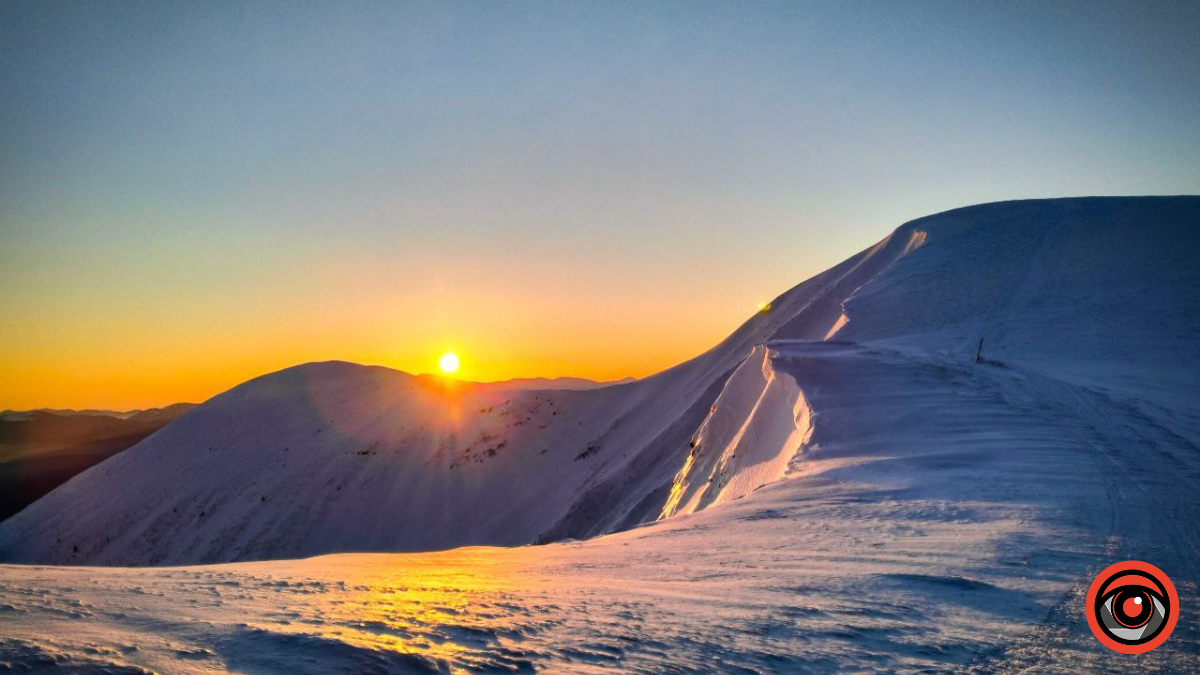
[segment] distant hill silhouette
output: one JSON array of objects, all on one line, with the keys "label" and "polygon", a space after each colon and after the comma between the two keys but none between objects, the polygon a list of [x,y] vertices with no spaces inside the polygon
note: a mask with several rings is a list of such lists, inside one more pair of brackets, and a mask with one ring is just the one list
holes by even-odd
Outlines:
[{"label": "distant hill silhouette", "polygon": [[0,520],[7,518],[82,471],[132,446],[193,408],[195,404],[182,403],[160,408],[124,412],[97,410],[72,411],[43,409],[30,411],[4,411],[0,416]]}]

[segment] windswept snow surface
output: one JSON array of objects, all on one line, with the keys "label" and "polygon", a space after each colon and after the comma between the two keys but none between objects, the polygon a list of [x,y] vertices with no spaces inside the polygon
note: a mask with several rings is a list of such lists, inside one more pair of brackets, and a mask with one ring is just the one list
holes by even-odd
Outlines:
[{"label": "windswept snow surface", "polygon": [[[7,561],[141,564],[265,558],[343,550],[414,550],[473,543],[516,544],[626,530],[593,539],[513,548],[467,548],[438,553],[336,555],[308,559],[171,568],[0,567],[0,661],[35,672],[520,672],[1113,672],[1200,673],[1200,293],[1200,197],[1047,200],[974,206],[907,223],[874,247],[787,292],[710,352],[650,379],[591,391],[512,392],[471,385],[449,390],[437,381],[347,364],[314,364],[267,376],[222,395],[128,452],[90,470],[0,526],[0,555]],[[1154,652],[1134,657],[1112,653],[1090,635],[1081,605],[1092,576],[1113,561],[1148,560],[1169,574],[1179,592],[1181,617],[1172,637]]]}]

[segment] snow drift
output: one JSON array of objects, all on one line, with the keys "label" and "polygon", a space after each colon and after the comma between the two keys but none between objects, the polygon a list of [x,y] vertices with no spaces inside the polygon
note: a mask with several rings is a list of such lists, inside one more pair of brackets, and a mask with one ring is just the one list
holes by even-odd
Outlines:
[{"label": "snow drift", "polygon": [[727,380],[711,411],[689,444],[691,451],[674,480],[661,517],[694,512],[712,505],[744,497],[755,489],[783,477],[793,456],[811,436],[811,411],[793,377],[775,369],[770,348],[759,345]]},{"label": "snow drift", "polygon": [[[442,381],[345,363],[308,364],[258,378],[216,397],[133,448],[85,472],[0,525],[0,561],[79,564],[171,564],[295,557],[338,551],[420,551],[474,544],[512,545],[597,535],[735,500],[784,477],[801,475],[823,462],[862,464],[861,456],[888,452],[886,428],[845,448],[832,440],[859,423],[854,402],[893,396],[892,420],[903,429],[907,390],[862,390],[824,409],[828,386],[811,373],[845,367],[845,359],[810,359],[797,353],[816,343],[868,359],[913,359],[952,378],[958,366],[1004,368],[1030,376],[1138,393],[1146,418],[1193,439],[1195,412],[1179,402],[1195,400],[1200,342],[1199,197],[1062,199],[990,204],[960,209],[906,223],[874,246],[781,295],[709,352],[645,380],[590,390],[529,390]],[[974,363],[981,338],[983,364]]]}]

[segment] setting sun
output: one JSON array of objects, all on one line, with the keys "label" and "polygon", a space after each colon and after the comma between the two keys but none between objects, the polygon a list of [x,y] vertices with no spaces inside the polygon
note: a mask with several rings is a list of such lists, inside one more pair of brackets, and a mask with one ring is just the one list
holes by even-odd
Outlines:
[{"label": "setting sun", "polygon": [[454,352],[447,352],[441,356],[438,363],[441,371],[447,374],[451,374],[457,371],[460,365],[460,359]]}]

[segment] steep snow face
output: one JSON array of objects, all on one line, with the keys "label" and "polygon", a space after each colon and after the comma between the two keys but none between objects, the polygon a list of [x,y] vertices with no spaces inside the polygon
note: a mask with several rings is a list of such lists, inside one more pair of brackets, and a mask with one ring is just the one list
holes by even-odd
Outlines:
[{"label": "steep snow face", "polygon": [[[821,409],[821,385],[805,385],[807,373],[786,366],[783,346],[838,341],[830,349],[869,347],[947,363],[1011,368],[1023,373],[1138,393],[1148,419],[1190,430],[1197,424],[1195,409],[1178,403],[1194,399],[1200,343],[1199,197],[1054,200],[992,204],[962,209],[907,223],[874,246],[783,294],[709,352],[645,380],[587,391],[506,390],[503,385],[446,385],[438,380],[343,363],[311,364],[264,376],[218,396],[134,448],[78,476],[0,526],[0,561],[125,564],[213,562],[299,556],[338,551],[416,551],[474,544],[508,545],[588,537],[734,500],[792,472],[805,471],[826,438],[860,422]],[[974,364],[980,338],[983,363]]]},{"label": "steep snow face", "polygon": [[776,371],[771,357],[773,350],[759,345],[727,380],[711,411],[690,443],[691,451],[674,480],[661,517],[694,512],[712,505],[744,497],[752,491],[785,475],[791,459],[811,436],[811,412],[802,393],[791,375]]}]

